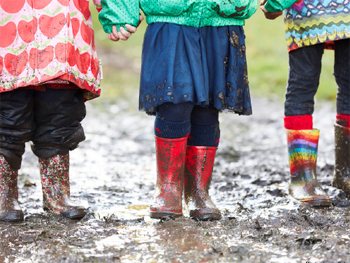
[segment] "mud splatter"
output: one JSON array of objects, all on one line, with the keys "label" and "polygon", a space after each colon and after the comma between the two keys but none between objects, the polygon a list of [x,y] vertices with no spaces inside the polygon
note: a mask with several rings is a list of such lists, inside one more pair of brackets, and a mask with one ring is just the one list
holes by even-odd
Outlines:
[{"label": "mud splatter", "polygon": [[[239,13],[243,12],[242,11],[246,10],[247,6],[242,6],[240,7],[236,6],[235,9],[236,12],[229,14],[228,14],[223,11],[221,11],[221,8],[219,4],[213,4],[212,9],[214,11],[222,17],[229,18],[233,18],[238,17],[243,15]],[[233,4],[230,0],[229,2],[232,6]],[[223,3],[223,5],[228,5],[228,3]]]},{"label": "mud splatter", "polygon": [[221,101],[223,105],[223,108],[225,108],[226,103],[225,102],[225,98],[223,92],[220,92],[218,95],[218,97]]},{"label": "mud splatter", "polygon": [[246,49],[245,45],[241,45],[239,49],[240,50],[240,54],[241,58],[242,58]]},{"label": "mud splatter", "polygon": [[228,65],[228,61],[229,61],[228,57],[225,57],[224,61],[224,65],[227,69]]},{"label": "mud splatter", "polygon": [[[315,113],[315,124],[321,131],[317,166],[318,180],[331,198],[334,206],[328,209],[314,209],[303,206],[288,196],[289,173],[286,134],[282,124],[283,110],[281,102],[253,98],[255,113],[252,117],[242,117],[232,114],[220,114],[221,140],[214,166],[212,182],[208,193],[221,212],[223,217],[219,222],[199,222],[189,219],[186,206],[182,218],[159,221],[150,219],[148,208],[154,194],[156,169],[153,129],[154,119],[142,113],[128,111],[129,104],[104,105],[108,108],[102,112],[92,103],[88,103],[88,115],[83,124],[86,132],[87,140],[71,153],[71,197],[90,207],[88,214],[82,221],[68,220],[42,211],[42,198],[39,169],[37,161],[27,144],[22,167],[19,173],[19,200],[26,216],[23,224],[0,224],[0,261],[15,262],[149,262],[153,261],[196,262],[320,262],[350,261],[348,250],[350,239],[349,203],[343,192],[331,187],[334,164],[334,140],[333,125],[335,108],[331,105],[319,103]],[[37,185],[30,187],[22,187],[27,180]]]},{"label": "mud splatter", "polygon": [[245,62],[244,73],[244,81],[243,82],[245,86],[248,86],[249,84],[248,73],[247,69],[247,65]]},{"label": "mud splatter", "polygon": [[158,89],[164,89],[167,82],[167,79],[165,79],[162,84],[157,86]]},{"label": "mud splatter", "polygon": [[229,38],[229,40],[232,46],[236,48],[239,47],[239,37],[234,30],[233,32],[232,30],[231,35]]},{"label": "mud splatter", "polygon": [[233,92],[233,88],[232,88],[230,83],[228,82],[226,85],[226,87],[231,94]]}]

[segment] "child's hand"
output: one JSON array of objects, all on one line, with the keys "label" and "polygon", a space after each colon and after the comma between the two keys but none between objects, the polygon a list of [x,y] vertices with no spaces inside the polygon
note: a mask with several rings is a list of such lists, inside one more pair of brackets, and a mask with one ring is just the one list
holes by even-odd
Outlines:
[{"label": "child's hand", "polygon": [[[128,30],[128,31],[126,30],[122,27],[120,27],[120,31],[118,33],[116,26],[113,26],[112,29],[113,32],[109,34],[108,33],[108,38],[113,41],[117,42],[117,41],[121,40],[125,41],[129,39],[131,35],[137,31],[137,27],[132,26],[128,24],[125,25],[125,26]],[[140,21],[138,26],[140,25],[143,19],[144,19],[142,15],[140,15],[139,21]]]},{"label": "child's hand", "polygon": [[120,27],[120,31],[118,33],[117,28],[118,27],[114,26],[112,28],[112,33],[108,34],[108,38],[111,40],[116,42],[120,40],[124,40],[124,41],[128,40],[131,35],[137,31],[137,28],[128,24],[127,24],[124,26],[130,31],[126,31],[124,28],[124,27]]},{"label": "child's hand", "polygon": [[282,15],[283,15],[283,11],[272,13],[268,11],[265,9],[265,5],[267,2],[267,0],[262,0],[260,5],[260,9],[264,12],[265,17],[270,20],[273,20]]}]

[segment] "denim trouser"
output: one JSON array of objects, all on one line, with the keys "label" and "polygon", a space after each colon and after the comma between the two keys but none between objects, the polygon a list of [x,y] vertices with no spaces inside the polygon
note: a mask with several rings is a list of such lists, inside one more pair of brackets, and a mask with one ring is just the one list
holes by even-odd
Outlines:
[{"label": "denim trouser", "polygon": [[[314,110],[314,97],[317,91],[319,84],[319,79],[321,71],[321,61],[324,50],[324,44],[318,44],[316,45],[300,48],[289,53],[289,73],[288,84],[286,93],[285,108],[285,116],[306,115],[312,115]],[[341,40],[335,41],[335,53],[334,74],[336,82],[338,86],[337,101],[337,113],[350,115],[350,39]]]}]

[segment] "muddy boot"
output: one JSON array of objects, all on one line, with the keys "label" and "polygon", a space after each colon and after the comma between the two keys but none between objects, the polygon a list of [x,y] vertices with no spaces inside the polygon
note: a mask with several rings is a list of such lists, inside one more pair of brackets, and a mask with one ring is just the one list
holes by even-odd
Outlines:
[{"label": "muddy boot", "polygon": [[209,188],[212,176],[212,172],[214,163],[215,155],[217,147],[195,146],[188,146],[186,153],[186,162],[184,184],[184,191],[185,201],[190,213],[190,217],[194,219],[203,221],[208,220],[217,220],[221,219],[221,214],[219,210],[212,201],[208,193]]},{"label": "muddy boot", "polygon": [[2,155],[0,155],[0,221],[12,222],[16,222],[23,221],[24,215],[18,202],[18,190],[17,183],[18,171],[11,168],[8,163]]},{"label": "muddy boot", "polygon": [[150,217],[153,218],[158,219],[166,217],[177,217],[182,216],[182,205],[183,183],[183,179],[185,164],[187,137],[176,139],[166,139],[155,136],[156,146],[157,168],[157,181],[155,191],[154,198],[150,207]]},{"label": "muddy boot", "polygon": [[350,129],[337,124],[335,124],[335,164],[334,175],[333,179],[332,186],[342,190],[346,193],[347,197],[350,198]]},{"label": "muddy boot", "polygon": [[286,130],[287,133],[289,158],[291,177],[291,181],[289,185],[289,192],[292,197],[302,202],[311,206],[317,206],[328,207],[331,205],[331,201],[316,179],[316,168],[317,154],[319,135],[319,130],[314,129],[312,130]]},{"label": "muddy boot", "polygon": [[69,171],[69,154],[65,155],[57,155],[53,157],[45,159],[39,158],[39,162],[41,177],[43,195],[44,209],[51,212],[55,214],[60,214],[64,217],[75,219],[80,219],[86,215],[86,210],[84,207],[77,204],[73,202],[70,198]]}]

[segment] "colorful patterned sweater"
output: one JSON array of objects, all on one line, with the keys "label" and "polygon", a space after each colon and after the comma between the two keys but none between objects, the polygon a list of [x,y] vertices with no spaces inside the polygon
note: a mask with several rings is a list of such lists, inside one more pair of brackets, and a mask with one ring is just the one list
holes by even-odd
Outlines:
[{"label": "colorful patterned sweater", "polygon": [[350,0],[302,0],[298,1],[292,0],[269,0],[265,6],[265,8],[270,12],[276,12],[284,10],[285,22],[286,39],[288,47],[288,51],[294,50],[301,47],[313,45],[321,43],[327,43],[338,40],[350,38]]}]

